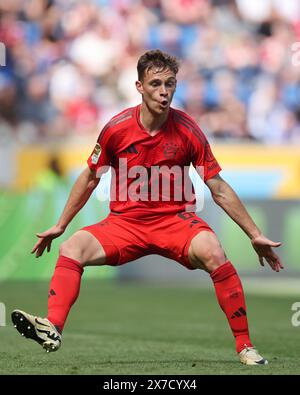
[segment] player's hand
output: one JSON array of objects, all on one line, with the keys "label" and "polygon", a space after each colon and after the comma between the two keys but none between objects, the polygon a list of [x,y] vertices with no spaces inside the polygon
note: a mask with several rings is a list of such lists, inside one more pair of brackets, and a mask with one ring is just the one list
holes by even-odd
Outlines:
[{"label": "player's hand", "polygon": [[274,242],[270,240],[263,235],[260,235],[251,240],[252,244],[252,245],[258,255],[259,259],[261,265],[264,266],[264,260],[267,261],[267,262],[274,271],[279,272],[282,268],[283,270],[283,266],[278,255],[274,252],[272,248],[276,248],[282,245],[281,244],[280,242]]},{"label": "player's hand", "polygon": [[35,253],[37,258],[41,256],[46,248],[47,248],[47,252],[50,252],[51,248],[51,244],[53,240],[54,239],[58,237],[62,234],[63,234],[65,229],[62,228],[56,225],[57,226],[54,226],[48,230],[42,233],[37,233],[36,235],[39,239],[34,246],[31,252],[32,254]]}]

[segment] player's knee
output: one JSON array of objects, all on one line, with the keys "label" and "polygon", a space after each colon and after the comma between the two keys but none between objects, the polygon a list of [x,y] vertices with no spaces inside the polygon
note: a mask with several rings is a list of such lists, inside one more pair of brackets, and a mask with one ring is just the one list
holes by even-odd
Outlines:
[{"label": "player's knee", "polygon": [[215,270],[226,262],[226,259],[225,254],[222,248],[220,247],[218,248],[213,250],[207,251],[207,253],[203,260],[203,264],[204,264],[206,271],[210,273]]},{"label": "player's knee", "polygon": [[210,273],[226,262],[226,259],[224,251],[220,248],[212,250],[208,248],[204,251],[200,251],[202,252],[197,254],[196,252],[195,252],[191,254],[190,259],[194,268],[197,268],[202,269]]},{"label": "player's knee", "polygon": [[61,244],[59,251],[61,256],[62,255],[78,261],[81,265],[83,267],[87,266],[100,265],[104,264],[106,260],[106,256],[103,248],[97,240],[90,233],[83,230],[80,230],[74,234],[66,241]]},{"label": "player's knee", "polygon": [[226,262],[226,256],[222,248],[215,235],[211,234],[212,235],[202,235],[198,238],[194,240],[191,244],[189,252],[189,257],[193,267],[202,269],[210,273]]},{"label": "player's knee", "polygon": [[80,246],[80,243],[76,242],[72,236],[71,238],[65,241],[60,245],[59,250],[59,254],[78,261],[82,264],[82,250]]}]

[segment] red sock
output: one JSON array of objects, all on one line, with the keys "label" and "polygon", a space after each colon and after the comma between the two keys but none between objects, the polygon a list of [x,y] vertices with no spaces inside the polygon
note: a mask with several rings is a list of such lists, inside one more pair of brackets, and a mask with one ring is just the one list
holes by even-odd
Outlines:
[{"label": "red sock", "polygon": [[239,353],[246,346],[252,347],[249,335],[248,325],[246,313],[246,307],[243,289],[240,279],[235,269],[231,263],[228,260],[225,264],[219,267],[210,274],[211,277],[214,283],[216,293],[218,301],[227,318],[236,341],[236,351]]},{"label": "red sock", "polygon": [[48,314],[47,318],[57,327],[60,332],[62,331],[69,312],[71,307],[76,300],[78,296],[80,288],[81,276],[83,272],[83,269],[78,261],[72,259],[64,256],[59,256],[52,279],[50,284],[48,298]]}]

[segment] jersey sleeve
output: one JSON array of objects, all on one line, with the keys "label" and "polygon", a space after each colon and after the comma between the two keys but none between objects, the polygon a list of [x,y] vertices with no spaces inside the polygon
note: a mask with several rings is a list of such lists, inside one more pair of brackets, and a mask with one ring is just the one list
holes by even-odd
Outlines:
[{"label": "jersey sleeve", "polygon": [[111,129],[107,124],[101,131],[98,137],[97,142],[94,148],[87,161],[89,168],[96,171],[100,171],[102,174],[106,172],[111,164],[112,151],[111,142]]},{"label": "jersey sleeve", "polygon": [[192,154],[192,159],[191,159],[193,166],[197,169],[199,173],[202,177],[205,182],[216,175],[222,170],[219,164],[213,154],[209,143],[207,139],[203,133],[202,133],[200,142],[197,138],[192,139],[192,148],[191,146]]}]

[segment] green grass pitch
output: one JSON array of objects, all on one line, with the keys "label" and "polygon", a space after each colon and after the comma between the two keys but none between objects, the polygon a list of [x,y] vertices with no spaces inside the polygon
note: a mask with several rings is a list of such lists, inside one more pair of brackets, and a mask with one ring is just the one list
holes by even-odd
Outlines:
[{"label": "green grass pitch", "polygon": [[291,305],[297,300],[296,296],[257,295],[247,294],[248,317],[253,341],[263,356],[269,360],[269,365],[249,367],[240,364],[235,353],[234,342],[226,320],[216,301],[213,288],[203,289],[192,286],[165,286],[161,285],[109,283],[103,280],[83,280],[80,297],[71,312],[64,332],[62,348],[58,352],[46,354],[39,345],[32,341],[22,338],[9,321],[11,309],[19,308],[32,313],[43,315],[46,310],[48,282],[5,282],[0,284],[0,301],[6,305],[6,315],[7,325],[0,328],[0,374],[124,374],[194,374],[198,375],[223,374],[260,374],[273,375],[300,374],[300,327],[293,327],[291,323]]}]

